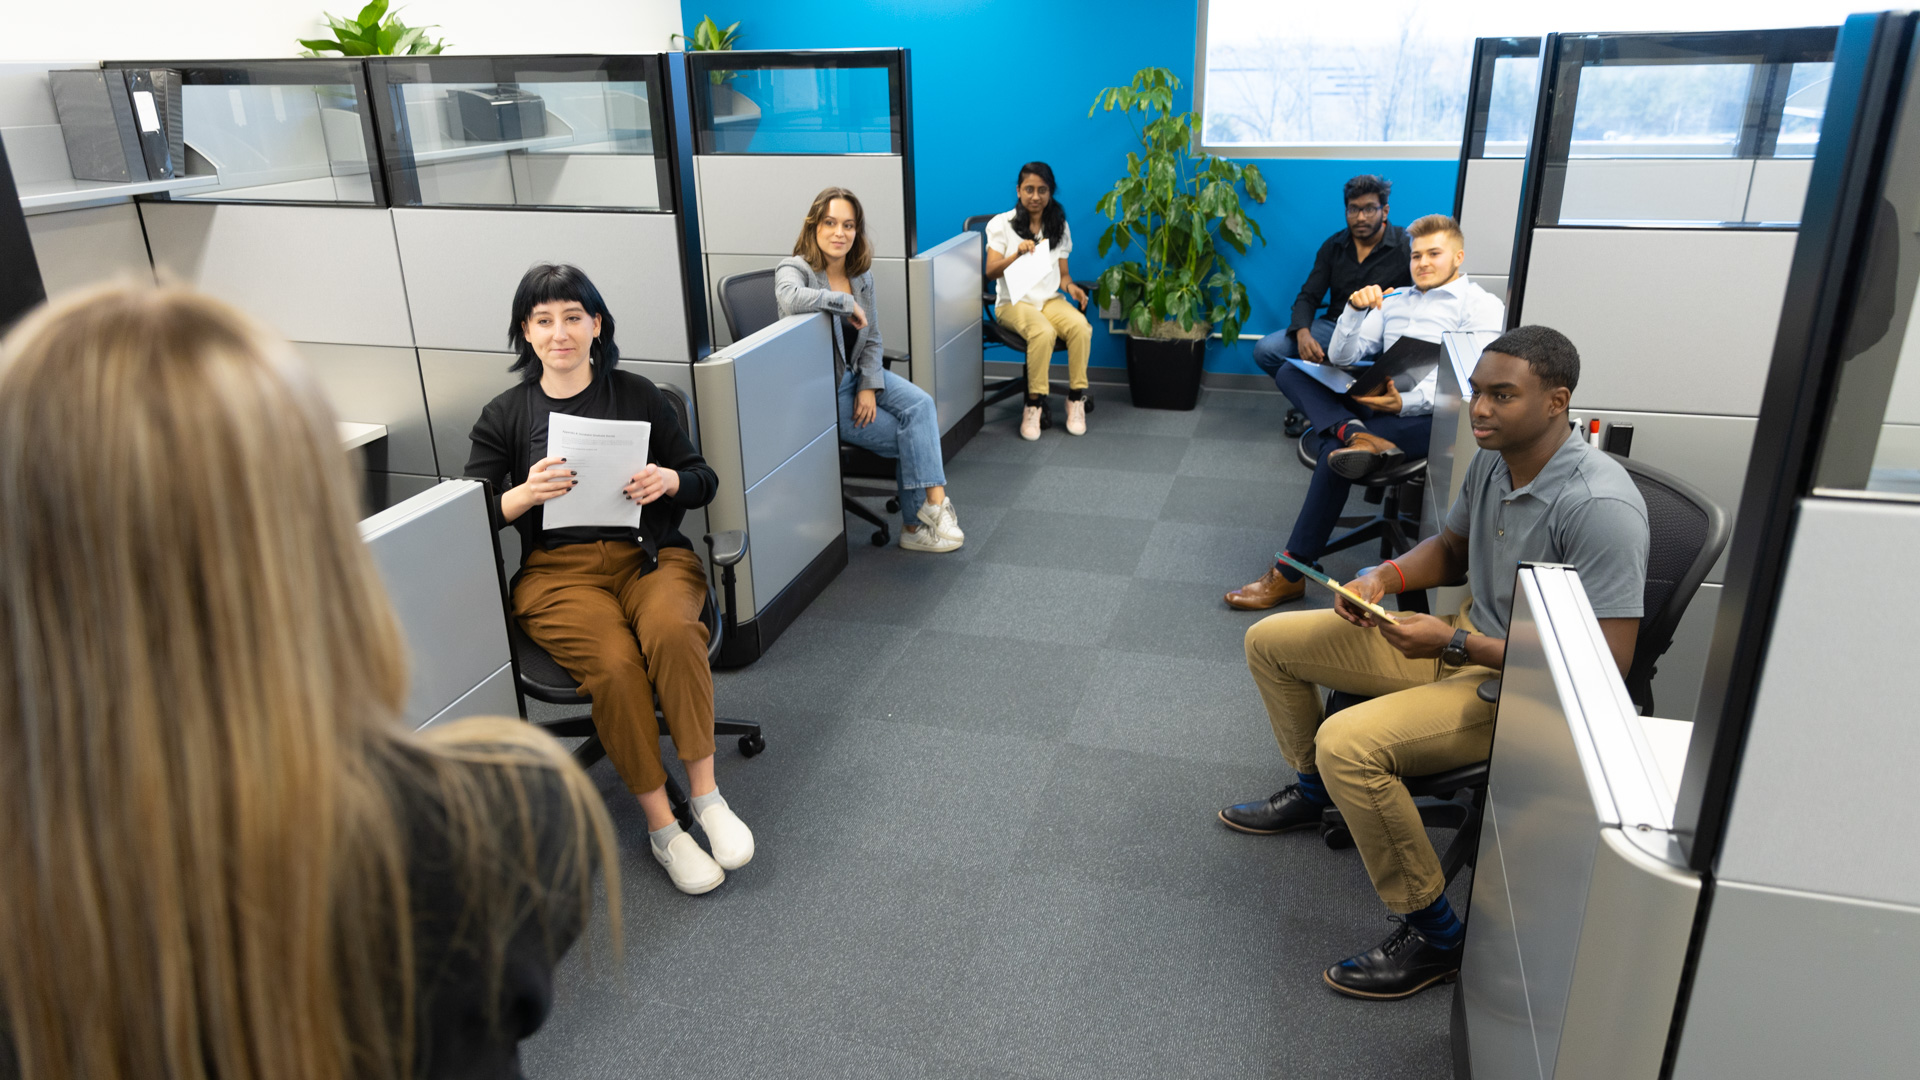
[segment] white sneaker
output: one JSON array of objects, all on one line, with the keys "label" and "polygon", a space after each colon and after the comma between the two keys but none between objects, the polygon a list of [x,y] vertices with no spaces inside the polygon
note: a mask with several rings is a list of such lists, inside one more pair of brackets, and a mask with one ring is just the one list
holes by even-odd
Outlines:
[{"label": "white sneaker", "polygon": [[900,547],[905,550],[939,553],[952,551],[960,547],[962,542],[944,535],[932,526],[924,523],[917,529],[902,529],[900,536]]},{"label": "white sneaker", "polygon": [[649,843],[655,857],[667,871],[674,886],[682,892],[691,895],[699,895],[713,890],[725,881],[725,873],[721,866],[688,833],[682,832],[672,838],[664,851]]},{"label": "white sneaker", "polygon": [[723,801],[711,806],[697,816],[707,834],[714,862],[726,870],[735,870],[747,864],[755,854],[755,843],[753,835],[749,829]]},{"label": "white sneaker", "polygon": [[1040,406],[1026,406],[1023,410],[1020,432],[1021,437],[1028,441],[1036,441],[1040,438],[1042,410]]},{"label": "white sneaker", "polygon": [[951,497],[936,505],[929,503],[923,504],[917,513],[919,520],[943,536],[953,540],[957,546],[965,541],[965,535],[958,525],[957,516]]},{"label": "white sneaker", "polygon": [[1066,406],[1066,429],[1069,434],[1077,436],[1086,434],[1086,412],[1084,399],[1078,400],[1069,399]]}]

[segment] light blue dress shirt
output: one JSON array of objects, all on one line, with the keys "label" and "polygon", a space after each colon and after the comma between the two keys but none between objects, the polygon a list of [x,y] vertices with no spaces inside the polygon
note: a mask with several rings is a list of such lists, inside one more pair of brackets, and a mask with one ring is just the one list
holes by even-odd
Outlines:
[{"label": "light blue dress shirt", "polygon": [[[1330,362],[1344,368],[1379,355],[1405,336],[1440,344],[1445,331],[1504,331],[1505,303],[1462,275],[1445,284],[1424,292],[1408,287],[1386,297],[1379,308],[1366,309],[1347,308],[1340,317],[1326,352]],[[1402,415],[1424,415],[1433,411],[1437,382],[1437,368],[1412,389],[1402,393]]]}]

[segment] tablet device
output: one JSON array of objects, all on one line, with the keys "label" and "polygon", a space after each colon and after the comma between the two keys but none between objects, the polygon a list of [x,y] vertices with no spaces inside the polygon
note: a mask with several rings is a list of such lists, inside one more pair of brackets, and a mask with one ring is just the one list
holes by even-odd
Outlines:
[{"label": "tablet device", "polygon": [[1400,386],[1402,376],[1407,377],[1401,389],[1410,389],[1443,359],[1443,350],[1441,344],[1403,336],[1377,358],[1372,366],[1363,373],[1357,373],[1355,384],[1346,392],[1353,397],[1372,397],[1381,393],[1390,379]]},{"label": "tablet device", "polygon": [[1276,558],[1344,598],[1352,605],[1367,612],[1375,618],[1396,625],[1399,621],[1394,613],[1366,600],[1322,573],[1282,552],[1276,554]]}]

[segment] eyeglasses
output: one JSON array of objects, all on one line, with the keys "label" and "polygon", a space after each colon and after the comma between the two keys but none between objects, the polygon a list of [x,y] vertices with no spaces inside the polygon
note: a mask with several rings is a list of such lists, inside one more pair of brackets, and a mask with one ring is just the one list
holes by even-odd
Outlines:
[{"label": "eyeglasses", "polygon": [[1385,207],[1381,205],[1358,206],[1349,204],[1346,209],[1347,215],[1351,217],[1369,217],[1378,215],[1384,212]]}]

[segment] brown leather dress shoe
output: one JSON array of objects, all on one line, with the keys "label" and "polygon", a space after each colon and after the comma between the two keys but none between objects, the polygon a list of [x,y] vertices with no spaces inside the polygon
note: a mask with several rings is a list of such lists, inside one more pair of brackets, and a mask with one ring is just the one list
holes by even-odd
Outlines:
[{"label": "brown leather dress shoe", "polygon": [[1291,583],[1275,568],[1269,568],[1265,574],[1258,580],[1226,594],[1224,598],[1227,605],[1240,610],[1263,610],[1301,598],[1305,592],[1305,579]]},{"label": "brown leather dress shoe", "polygon": [[1405,457],[1404,451],[1391,442],[1365,431],[1355,432],[1345,446],[1328,454],[1329,465],[1336,474],[1350,480],[1363,480],[1380,470],[1394,465]]}]

